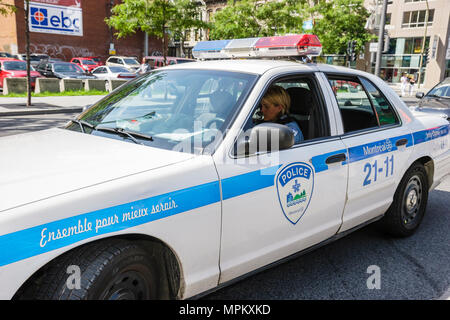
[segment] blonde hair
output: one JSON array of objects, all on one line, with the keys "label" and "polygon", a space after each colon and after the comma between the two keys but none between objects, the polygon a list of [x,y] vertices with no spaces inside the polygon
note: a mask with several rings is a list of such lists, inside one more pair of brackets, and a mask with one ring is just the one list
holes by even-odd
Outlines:
[{"label": "blonde hair", "polygon": [[267,91],[265,95],[262,100],[262,102],[266,102],[275,105],[281,106],[282,108],[281,115],[287,114],[289,111],[291,100],[289,95],[285,89],[280,86],[276,85],[272,85]]}]

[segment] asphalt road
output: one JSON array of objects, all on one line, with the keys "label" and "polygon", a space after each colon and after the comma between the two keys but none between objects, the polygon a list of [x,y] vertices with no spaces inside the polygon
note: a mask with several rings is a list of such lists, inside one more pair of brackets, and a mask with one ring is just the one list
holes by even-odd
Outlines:
[{"label": "asphalt road", "polygon": [[[337,241],[290,261],[242,280],[233,285],[221,289],[204,297],[205,300],[229,299],[234,300],[246,299],[250,300],[257,299],[269,300],[276,299],[312,299],[316,300],[339,299],[417,299],[422,300],[450,298],[450,177],[430,194],[426,215],[418,232],[413,237],[398,239],[388,237],[377,230],[376,226],[370,225]],[[0,117],[0,136],[29,132],[62,125],[75,114],[55,114],[42,116]],[[372,289],[368,289],[368,283],[379,285]],[[378,282],[372,282],[375,275],[379,275]]]}]

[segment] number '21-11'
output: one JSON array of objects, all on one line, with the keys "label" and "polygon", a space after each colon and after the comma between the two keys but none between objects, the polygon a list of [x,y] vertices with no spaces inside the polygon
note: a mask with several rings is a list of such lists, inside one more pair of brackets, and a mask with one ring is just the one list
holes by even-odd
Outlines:
[{"label": "number '21-11'", "polygon": [[383,170],[385,173],[385,177],[387,177],[391,175],[393,175],[394,169],[394,155],[389,156],[391,157],[386,157],[381,166],[378,165],[378,160],[376,160],[372,163],[366,163],[364,166],[364,172],[367,173],[365,178],[364,181],[363,186],[365,186],[372,183],[372,178],[375,183],[379,177],[383,174]]}]

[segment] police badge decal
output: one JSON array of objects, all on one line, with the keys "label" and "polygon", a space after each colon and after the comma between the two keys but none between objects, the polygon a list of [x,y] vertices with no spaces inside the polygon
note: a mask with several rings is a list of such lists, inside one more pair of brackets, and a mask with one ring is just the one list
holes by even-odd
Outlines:
[{"label": "police badge decal", "polygon": [[314,172],[311,166],[302,162],[295,162],[297,163],[292,163],[282,168],[276,176],[275,181],[277,188],[278,198],[283,212],[286,218],[294,225],[299,221],[306,211],[309,205],[313,193],[314,185]]}]

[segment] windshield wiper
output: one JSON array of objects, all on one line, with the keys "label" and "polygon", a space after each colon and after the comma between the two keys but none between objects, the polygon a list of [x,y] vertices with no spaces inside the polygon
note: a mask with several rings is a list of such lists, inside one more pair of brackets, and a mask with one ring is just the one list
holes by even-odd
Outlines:
[{"label": "windshield wiper", "polygon": [[115,127],[117,128],[103,127],[96,127],[98,126],[94,127],[94,130],[106,132],[126,136],[131,139],[131,140],[137,144],[142,144],[143,146],[143,143],[139,142],[135,137],[141,138],[149,141],[153,141],[153,137],[144,134],[132,131],[124,130],[126,129]]},{"label": "windshield wiper", "polygon": [[95,126],[92,124],[88,122],[82,120],[72,119],[71,122],[76,123],[80,126],[82,134],[83,133],[85,133],[84,126],[88,127],[92,129],[95,129]]}]

